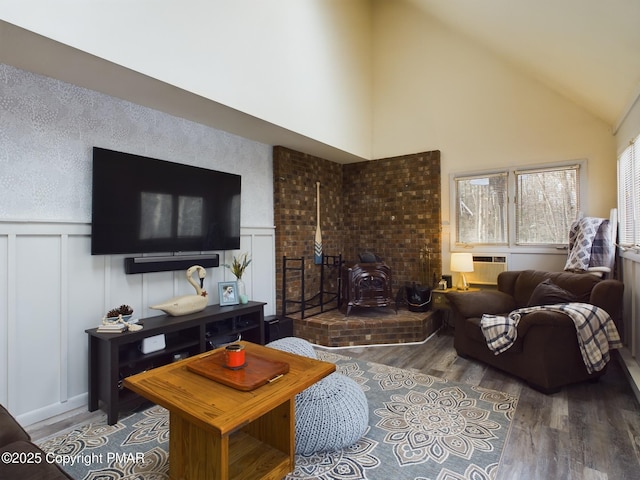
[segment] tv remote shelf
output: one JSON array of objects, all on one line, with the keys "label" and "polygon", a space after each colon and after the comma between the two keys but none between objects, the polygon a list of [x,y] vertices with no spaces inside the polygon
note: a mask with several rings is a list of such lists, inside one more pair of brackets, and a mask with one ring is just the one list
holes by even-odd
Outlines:
[{"label": "tv remote shelf", "polygon": [[[141,398],[122,387],[122,380],[128,376],[203,352],[213,347],[216,340],[241,335],[242,339],[263,345],[265,341],[264,324],[264,302],[249,302],[249,304],[230,306],[210,305],[201,312],[177,317],[166,315],[154,316],[138,320],[143,330],[118,333],[98,333],[97,328],[87,329],[89,366],[88,373],[88,410],[92,412],[102,407],[107,414],[107,422],[110,426],[117,422],[119,410],[127,403]],[[165,335],[165,349],[145,354],[140,349],[143,339],[161,334]]]}]

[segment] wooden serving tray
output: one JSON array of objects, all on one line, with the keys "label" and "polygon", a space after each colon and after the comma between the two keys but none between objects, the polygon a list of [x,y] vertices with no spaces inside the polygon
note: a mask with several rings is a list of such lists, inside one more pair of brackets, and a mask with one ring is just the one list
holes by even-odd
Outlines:
[{"label": "wooden serving tray", "polygon": [[187,363],[187,369],[193,372],[233,388],[244,391],[250,391],[264,385],[289,371],[289,364],[284,362],[274,361],[264,357],[247,352],[245,354],[246,363],[243,368],[235,369],[231,369],[225,366],[225,353],[223,348],[222,350],[192,361]]}]

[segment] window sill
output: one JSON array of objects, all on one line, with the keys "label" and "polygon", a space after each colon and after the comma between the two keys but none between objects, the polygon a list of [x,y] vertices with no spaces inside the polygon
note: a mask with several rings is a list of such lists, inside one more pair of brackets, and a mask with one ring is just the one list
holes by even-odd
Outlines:
[{"label": "window sill", "polygon": [[496,246],[478,245],[472,246],[452,245],[450,252],[468,252],[474,255],[489,254],[540,254],[568,256],[568,248],[537,246],[509,246],[505,245],[501,246]]},{"label": "window sill", "polygon": [[628,250],[619,252],[619,256],[622,258],[630,260],[637,263],[640,263],[640,251],[638,250],[629,248]]}]

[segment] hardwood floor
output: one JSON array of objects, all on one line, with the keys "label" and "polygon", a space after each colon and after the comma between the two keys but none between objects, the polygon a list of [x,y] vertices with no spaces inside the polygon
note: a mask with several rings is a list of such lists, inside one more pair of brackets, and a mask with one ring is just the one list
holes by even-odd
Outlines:
[{"label": "hardwood floor", "polygon": [[587,383],[566,387],[556,394],[546,395],[532,389],[518,379],[475,361],[458,357],[453,346],[453,338],[451,331],[434,336],[423,345],[385,346],[369,348],[340,349],[338,353],[401,368],[412,368],[431,375],[443,377],[453,381],[478,385],[519,395],[519,400],[514,420],[496,480],[546,480],[557,479],[588,480],[635,480],[640,478],[640,407],[616,358],[610,364],[607,373],[596,383]]},{"label": "hardwood floor", "polygon": [[[635,480],[640,478],[640,407],[616,358],[610,363],[608,372],[596,383],[587,383],[566,387],[556,394],[545,395],[534,390],[515,378],[475,361],[458,357],[453,347],[453,338],[450,330],[434,337],[424,344],[345,348],[334,351],[356,358],[419,371],[458,382],[462,382],[508,392],[519,396],[517,410],[496,480],[553,480],[557,479],[588,480]],[[100,412],[89,413],[84,408],[60,418],[34,425],[27,429],[36,441],[72,425],[105,416]]]}]

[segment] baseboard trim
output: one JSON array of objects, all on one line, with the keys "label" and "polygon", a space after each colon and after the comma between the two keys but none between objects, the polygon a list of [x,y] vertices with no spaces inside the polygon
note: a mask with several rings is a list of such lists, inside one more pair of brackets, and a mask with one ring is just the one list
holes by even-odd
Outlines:
[{"label": "baseboard trim", "polygon": [[53,404],[19,415],[14,416],[16,419],[24,428],[34,424],[71,411],[81,407],[87,408],[88,403],[88,393],[84,393],[71,398],[67,401]]},{"label": "baseboard trim", "polygon": [[623,348],[619,350],[618,349],[620,362],[624,372],[628,379],[633,392],[640,404],[640,365],[636,359],[632,356],[631,351],[627,348]]}]

